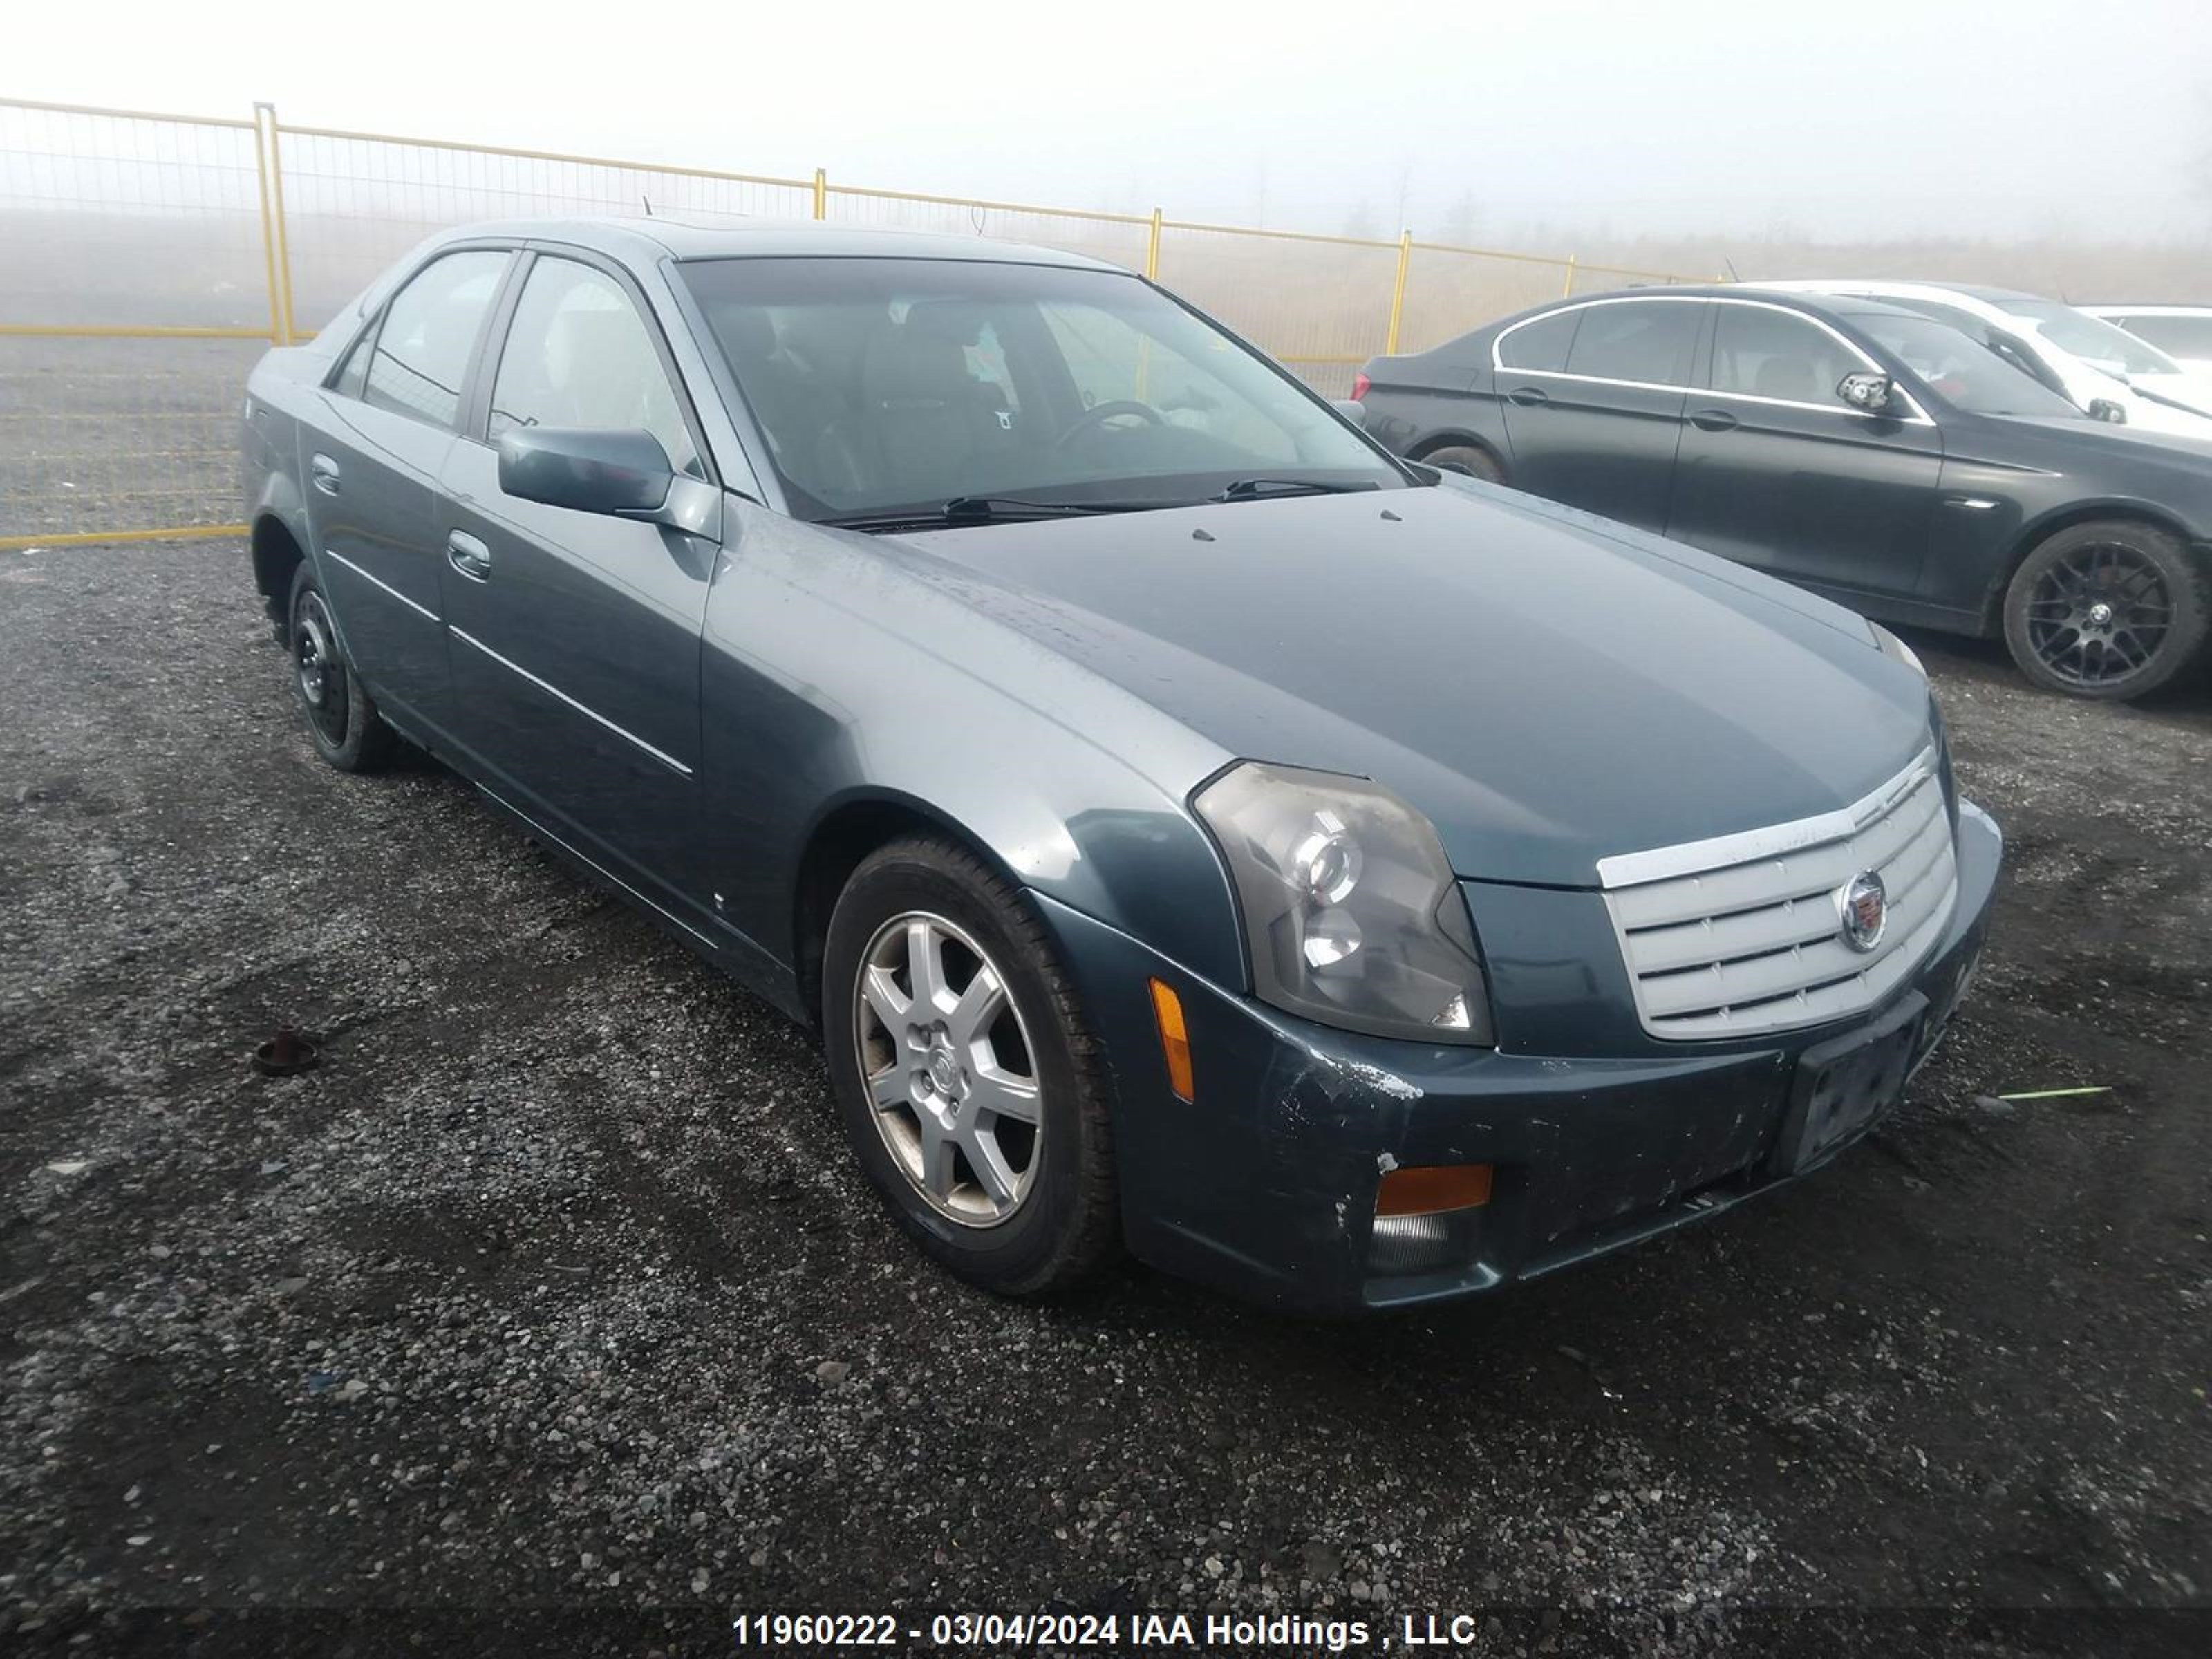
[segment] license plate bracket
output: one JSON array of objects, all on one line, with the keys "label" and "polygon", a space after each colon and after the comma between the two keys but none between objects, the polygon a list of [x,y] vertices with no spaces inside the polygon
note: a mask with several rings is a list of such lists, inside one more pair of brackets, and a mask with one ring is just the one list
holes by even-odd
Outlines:
[{"label": "license plate bracket", "polygon": [[1806,1050],[1799,1059],[1787,1108],[1777,1136],[1774,1164],[1782,1174],[1797,1174],[1825,1163],[1886,1115],[1901,1098],[1920,1047],[1920,1035],[1929,1006],[1925,997],[1914,991],[1875,1025]]}]

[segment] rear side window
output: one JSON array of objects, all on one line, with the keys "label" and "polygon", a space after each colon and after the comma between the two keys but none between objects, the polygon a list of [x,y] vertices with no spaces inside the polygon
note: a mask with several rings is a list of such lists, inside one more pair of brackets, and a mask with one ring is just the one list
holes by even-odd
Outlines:
[{"label": "rear side window", "polygon": [[1668,386],[1686,385],[1700,308],[1698,303],[1650,301],[1603,304],[1586,307],[1565,365],[1570,373],[1597,378]]},{"label": "rear side window", "polygon": [[1576,309],[1555,313],[1516,326],[1500,337],[1498,347],[1498,360],[1504,368],[1554,372],[1564,369],[1573,338],[1584,312]]},{"label": "rear side window", "polygon": [[488,434],[493,441],[516,426],[644,429],[659,441],[674,471],[703,477],[703,467],[653,337],[627,293],[611,276],[574,260],[541,255],[530,270],[514,313],[495,381]]},{"label": "rear side window", "polygon": [[509,257],[506,252],[470,251],[443,256],[422,270],[395,295],[375,336],[362,393],[365,403],[447,428],[457,425],[462,380],[471,352]]},{"label": "rear side window", "polygon": [[1785,311],[1723,301],[1718,304],[1711,381],[1711,389],[1773,400],[1842,408],[1836,388],[1844,376],[1866,370],[1867,366],[1844,343],[1809,320]]}]

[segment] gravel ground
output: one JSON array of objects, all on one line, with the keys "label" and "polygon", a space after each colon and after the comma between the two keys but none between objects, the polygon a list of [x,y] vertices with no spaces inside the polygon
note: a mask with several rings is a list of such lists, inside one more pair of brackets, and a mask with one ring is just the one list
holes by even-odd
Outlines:
[{"label": "gravel ground", "polygon": [[[1926,641],[1967,786],[2008,827],[2012,864],[1980,986],[1900,1116],[1820,1177],[1714,1224],[1449,1314],[1334,1327],[1279,1320],[1129,1266],[1070,1305],[1015,1307],[960,1288],[902,1244],[844,1152],[811,1041],[548,859],[429,763],[369,781],[322,769],[299,732],[238,544],[0,554],[0,1635],[126,1645],[100,1608],[1224,1608],[1369,1620],[1486,1607],[1565,1609],[1566,1624],[1514,1624],[1527,1645],[1698,1652],[1810,1634],[1821,1651],[1897,1651],[1932,1630],[1956,1653],[2212,1650],[2212,1269],[2207,981],[2212,981],[2212,693],[2202,683],[2144,710],[2076,705],[2029,692],[1991,652]],[[251,1074],[250,1049],[284,1023],[323,1036],[322,1069],[284,1081]],[[2007,1106],[1994,1094],[2094,1084],[2110,1093]]]}]

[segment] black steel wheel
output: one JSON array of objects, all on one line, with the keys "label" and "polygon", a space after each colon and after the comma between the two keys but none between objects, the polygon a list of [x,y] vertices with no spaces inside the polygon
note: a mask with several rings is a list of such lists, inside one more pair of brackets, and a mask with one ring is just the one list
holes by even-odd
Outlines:
[{"label": "black steel wheel", "polygon": [[303,560],[295,573],[288,611],[287,637],[295,689],[307,732],[319,757],[331,765],[346,771],[373,770],[387,762],[396,742],[347,659],[326,599],[310,564]]},{"label": "black steel wheel", "polygon": [[2077,525],[2052,536],[2032,551],[2013,576],[2003,598],[2006,641],[2027,678],[2048,689],[2090,698],[2122,699],[2141,696],[2166,683],[2194,657],[2207,632],[2203,579],[2179,540],[2154,526],[2123,520]]}]

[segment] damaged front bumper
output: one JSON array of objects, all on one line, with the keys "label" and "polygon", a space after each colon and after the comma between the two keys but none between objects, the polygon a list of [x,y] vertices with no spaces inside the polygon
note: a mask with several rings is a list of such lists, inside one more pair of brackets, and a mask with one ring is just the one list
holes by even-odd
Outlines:
[{"label": "damaged front bumper", "polygon": [[[1115,1067],[1116,1150],[1126,1235],[1133,1252],[1160,1267],[1273,1304],[1312,1312],[1352,1312],[1452,1299],[1533,1276],[1723,1210],[1823,1163],[1871,1126],[1861,1122],[1806,1155],[1806,1054],[1821,1062],[1864,1040],[1890,1039],[1901,1065],[1916,1066],[1933,1047],[1978,962],[2002,850],[1997,826],[1971,805],[1958,818],[1958,899],[1945,934],[1918,970],[1882,1004],[1855,1019],[1741,1042],[1660,1042],[1637,1031],[1632,996],[1597,894],[1468,888],[1491,972],[1500,1047],[1490,1051],[1364,1037],[1294,1018],[1194,976],[1123,933],[1041,898]],[[1424,1244],[1376,1226],[1376,1189],[1391,1168],[1464,1164],[1494,1166],[1491,1200]],[[1157,975],[1182,995],[1195,1072],[1194,1103],[1178,1101],[1167,1084],[1145,982]]]}]

